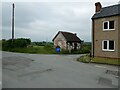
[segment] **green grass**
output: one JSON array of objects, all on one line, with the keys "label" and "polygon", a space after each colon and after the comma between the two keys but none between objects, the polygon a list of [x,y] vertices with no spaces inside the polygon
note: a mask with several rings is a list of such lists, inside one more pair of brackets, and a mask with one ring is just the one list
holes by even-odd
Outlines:
[{"label": "green grass", "polygon": [[8,51],[15,52],[26,53],[39,54],[50,54],[55,52],[54,49],[50,48],[47,48],[43,46],[33,46],[35,47],[22,48],[13,48],[8,50]]},{"label": "green grass", "polygon": [[120,65],[120,63],[118,59],[105,58],[93,57],[95,58],[90,58],[89,55],[84,55],[86,56],[83,56],[77,59],[77,61],[83,62],[86,63],[98,63],[103,64],[116,65]]},{"label": "green grass", "polygon": [[38,46],[32,45],[26,48],[27,47],[22,48],[18,47],[14,48],[6,47],[8,48],[2,48],[3,51],[17,52],[22,53],[26,53],[39,54],[80,54],[89,53],[91,48],[91,46],[90,45],[86,45],[82,46],[83,47],[79,50],[72,50],[71,53],[67,50],[65,50],[61,49],[61,52],[56,52],[55,48],[54,47],[54,46],[47,44],[44,46]]}]

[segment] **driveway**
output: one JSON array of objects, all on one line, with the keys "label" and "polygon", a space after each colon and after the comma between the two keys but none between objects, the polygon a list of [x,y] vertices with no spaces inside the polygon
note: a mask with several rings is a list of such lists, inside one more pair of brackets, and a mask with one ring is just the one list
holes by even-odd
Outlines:
[{"label": "driveway", "polygon": [[86,64],[79,62],[76,61],[76,58],[81,56],[83,55],[53,55],[35,54],[25,54],[19,53],[3,52],[2,58],[3,66],[3,80],[2,82],[3,88],[113,88],[118,86],[118,76],[112,74],[108,74],[107,75],[106,70],[117,70],[117,67],[113,66],[104,65],[90,64]]}]

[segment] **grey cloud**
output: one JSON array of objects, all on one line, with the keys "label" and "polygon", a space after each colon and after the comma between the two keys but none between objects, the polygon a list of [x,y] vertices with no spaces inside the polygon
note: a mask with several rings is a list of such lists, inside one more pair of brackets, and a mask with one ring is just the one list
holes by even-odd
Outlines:
[{"label": "grey cloud", "polygon": [[[34,2],[16,2],[15,5],[15,33],[16,38],[21,37],[27,37],[32,39],[32,41],[42,41],[44,40],[51,41],[52,39],[59,30],[63,30],[72,32],[76,32],[77,34],[82,40],[87,41],[91,41],[91,18],[94,13],[94,3],[92,2],[78,2],[80,3],[72,2],[64,2],[60,3],[54,2],[38,2],[40,3]],[[4,3],[2,6],[2,23],[3,29],[2,27],[3,33],[3,38],[7,38],[7,39],[11,37],[11,4],[13,3]]]}]

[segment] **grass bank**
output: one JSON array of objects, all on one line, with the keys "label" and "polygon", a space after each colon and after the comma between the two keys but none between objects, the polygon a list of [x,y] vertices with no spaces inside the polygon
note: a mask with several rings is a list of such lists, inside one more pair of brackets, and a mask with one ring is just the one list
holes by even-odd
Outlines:
[{"label": "grass bank", "polygon": [[84,56],[83,56],[77,59],[77,61],[83,62],[86,63],[97,63],[102,64],[115,65],[120,65],[120,60],[118,59],[105,58],[93,57],[95,58],[88,56],[90,55],[86,55]]}]

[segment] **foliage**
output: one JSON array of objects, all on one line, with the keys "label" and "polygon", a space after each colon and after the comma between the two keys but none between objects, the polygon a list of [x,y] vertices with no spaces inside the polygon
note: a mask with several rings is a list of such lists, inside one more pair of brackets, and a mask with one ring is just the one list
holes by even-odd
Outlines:
[{"label": "foliage", "polygon": [[71,52],[70,52],[67,50],[62,49],[60,53],[58,54],[83,54],[90,53],[91,49],[91,45],[86,45],[82,46],[80,50],[71,50]]},{"label": "foliage", "polygon": [[79,58],[77,58],[77,62],[78,61],[85,63],[89,63],[90,61],[90,59],[88,55],[84,55],[86,56],[82,56]]},{"label": "foliage", "polygon": [[48,42],[42,41],[44,42],[32,42],[31,44],[35,46],[42,46],[49,45],[53,46],[53,43],[52,42]]},{"label": "foliage", "polygon": [[[80,50],[73,50],[72,49],[71,54],[83,54],[90,53],[91,49],[91,45],[83,45]],[[68,51],[68,53],[69,53],[69,52]]]},{"label": "foliage", "polygon": [[44,48],[47,52],[51,54],[55,54],[56,52],[55,53],[55,48],[52,46],[48,44],[49,45],[45,45]]},{"label": "foliage", "polygon": [[31,44],[31,40],[29,39],[20,38],[16,39],[12,40],[13,39],[6,40],[2,40],[2,49],[5,50],[9,51],[10,50],[13,48],[24,48]]},{"label": "foliage", "polygon": [[70,54],[68,50],[61,49],[61,52],[58,54]]},{"label": "foliage", "polygon": [[91,45],[91,42],[84,42],[81,44],[86,45]]},{"label": "foliage", "polygon": [[67,50],[61,49],[61,50],[60,52],[56,52],[56,50],[53,46],[53,43],[51,42],[32,42],[32,44],[30,39],[18,38],[19,39],[14,39],[14,41],[10,40],[12,39],[6,40],[2,40],[3,50],[15,52],[30,53],[46,54],[79,54],[90,53],[91,47],[91,45],[85,44],[84,44],[80,50],[72,50],[71,53]]},{"label": "foliage", "polygon": [[83,54],[88,53],[90,53],[91,49],[91,45],[83,45],[83,46],[80,51],[79,53]]},{"label": "foliage", "polygon": [[43,46],[32,46],[34,47],[22,48],[14,48],[10,49],[10,51],[15,52],[26,53],[39,54],[51,54],[55,53],[55,50],[51,48],[53,47]]},{"label": "foliage", "polygon": [[2,50],[2,40],[0,40],[0,50]]}]

